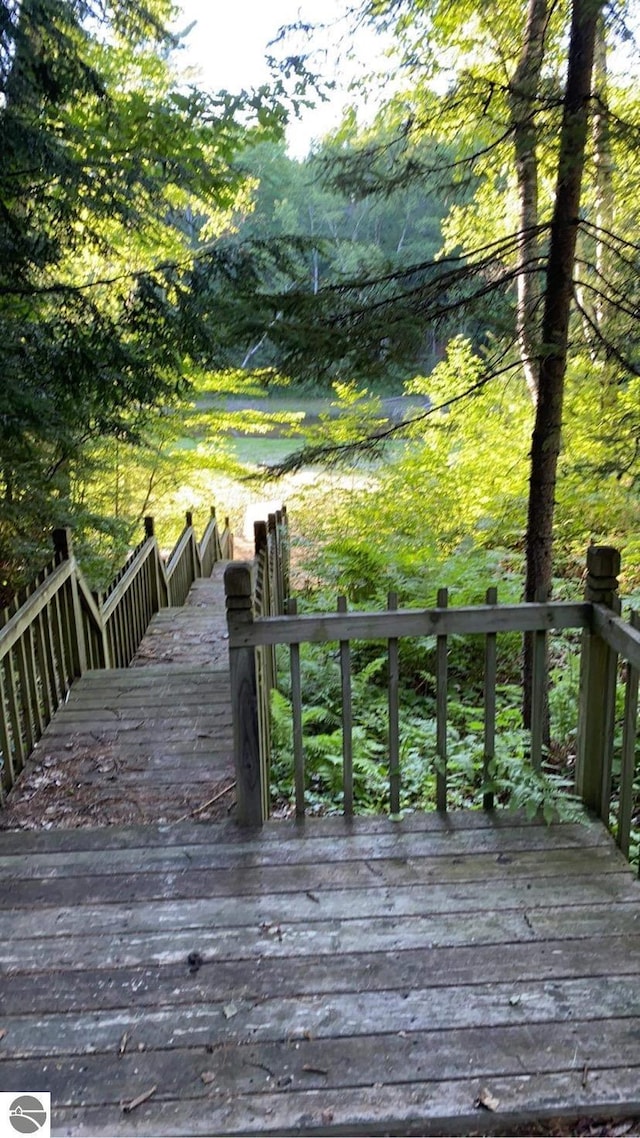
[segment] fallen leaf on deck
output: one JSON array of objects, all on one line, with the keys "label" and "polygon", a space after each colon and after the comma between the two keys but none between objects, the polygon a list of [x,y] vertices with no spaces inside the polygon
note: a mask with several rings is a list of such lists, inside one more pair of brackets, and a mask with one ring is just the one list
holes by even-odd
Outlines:
[{"label": "fallen leaf on deck", "polygon": [[217,1076],[215,1072],[211,1071],[203,1071],[200,1077],[203,1084],[208,1085],[214,1082]]},{"label": "fallen leaf on deck", "polygon": [[7,1029],[2,1028],[1,1030],[0,1028],[0,1040],[1,1040],[5,1037],[7,1033]]},{"label": "fallen leaf on deck", "polygon": [[478,1097],[475,1101],[474,1105],[478,1107],[482,1107],[487,1110],[492,1111],[496,1111],[499,1107],[500,1104],[498,1099],[490,1092],[488,1088],[482,1088],[482,1089]]},{"label": "fallen leaf on deck", "polygon": [[223,1013],[226,1019],[230,1019],[238,1014],[238,1008],[234,1003],[230,1003],[222,1007]]}]

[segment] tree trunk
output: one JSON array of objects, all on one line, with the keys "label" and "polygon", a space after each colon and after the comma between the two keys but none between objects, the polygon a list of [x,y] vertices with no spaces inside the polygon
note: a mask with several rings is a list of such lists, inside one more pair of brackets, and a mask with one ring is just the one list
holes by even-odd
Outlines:
[{"label": "tree trunk", "polygon": [[526,29],[522,53],[511,83],[509,103],[513,133],[519,205],[518,225],[516,331],[519,351],[528,389],[534,405],[537,401],[538,385],[538,348],[535,335],[535,313],[538,297],[538,274],[533,268],[539,255],[538,218],[538,172],[536,112],[535,99],[539,92],[540,75],[544,56],[544,44],[548,15],[548,0],[529,0]]},{"label": "tree trunk", "polygon": [[[561,442],[562,416],[577,233],[588,126],[596,31],[604,0],[573,0],[568,62],[554,207],[546,274],[539,369],[538,399],[532,439],[526,547],[526,569],[525,600],[534,600],[537,594],[551,592],[553,529],[557,464]],[[525,723],[530,715],[532,647],[528,640],[525,646],[524,696]]]},{"label": "tree trunk", "polygon": [[[605,292],[610,258],[604,231],[612,232],[614,221],[614,207],[612,183],[613,163],[607,105],[607,91],[608,83],[604,18],[600,17],[598,21],[594,55],[594,83],[596,99],[594,108],[593,131],[595,178],[595,224],[597,228],[595,258],[596,284],[601,293]],[[597,327],[601,333],[605,333],[605,312],[603,298],[599,293],[595,302],[594,316]]]}]

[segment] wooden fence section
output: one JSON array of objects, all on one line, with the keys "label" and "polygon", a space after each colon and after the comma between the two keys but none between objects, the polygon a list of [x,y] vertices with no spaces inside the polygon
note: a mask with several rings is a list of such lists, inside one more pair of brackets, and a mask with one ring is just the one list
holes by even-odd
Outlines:
[{"label": "wooden fence section", "polygon": [[[618,657],[626,665],[627,685],[617,841],[627,854],[632,807],[640,656],[640,623],[634,614],[630,625],[620,619],[616,585],[620,562],[618,552],[608,547],[591,547],[588,552],[587,592],[583,603],[546,602],[498,605],[495,588],[488,591],[486,605],[449,608],[447,589],[440,590],[436,608],[398,611],[396,595],[391,594],[386,612],[347,612],[345,598],[339,598],[337,612],[299,616],[291,601],[287,616],[260,616],[252,603],[252,567],[235,562],[225,576],[229,625],[232,690],[240,822],[259,825],[268,815],[268,787],[260,783],[268,769],[263,751],[264,725],[257,727],[257,707],[266,699],[260,688],[264,681],[256,661],[258,652],[282,643],[290,646],[293,729],[293,776],[298,816],[305,813],[305,786],[299,646],[303,643],[338,643],[342,685],[344,813],[353,813],[351,677],[351,643],[355,640],[386,640],[388,647],[388,706],[389,810],[398,813],[402,772],[399,763],[398,642],[402,637],[434,637],[436,642],[437,808],[443,812],[447,806],[447,735],[448,645],[451,636],[482,635],[485,643],[484,722],[484,769],[487,774],[496,748],[496,640],[501,632],[531,633],[536,637],[533,712],[529,761],[535,769],[540,769],[543,751],[544,692],[546,688],[547,632],[571,628],[583,629],[577,770],[577,790],[585,804],[608,823],[612,776],[612,751]],[[491,793],[483,794],[484,808],[493,807]]]},{"label": "wooden fence section", "polygon": [[[258,644],[249,642],[230,654],[232,714],[234,733],[234,753],[242,771],[237,786],[239,816],[248,824],[260,824],[270,811],[270,694],[276,683],[275,640]],[[276,618],[284,613],[289,584],[289,541],[287,512],[285,508],[269,515],[267,521],[255,522],[255,556],[253,562],[232,562],[225,571],[225,587],[227,614],[230,629],[254,628],[257,622]]]},{"label": "wooden fence section", "polygon": [[68,694],[72,681],[90,669],[127,667],[134,655],[154,613],[165,606],[182,605],[193,579],[211,574],[214,562],[232,557],[233,541],[227,518],[224,531],[220,534],[213,509],[201,542],[196,541],[191,513],[187,515],[185,529],[165,565],[154,533],[153,518],[145,518],[145,535],[103,595],[93,595],[76,562],[68,530],[54,531],[54,557],[31,585],[22,591],[5,614],[0,633],[0,804],[13,785],[33,747]]}]

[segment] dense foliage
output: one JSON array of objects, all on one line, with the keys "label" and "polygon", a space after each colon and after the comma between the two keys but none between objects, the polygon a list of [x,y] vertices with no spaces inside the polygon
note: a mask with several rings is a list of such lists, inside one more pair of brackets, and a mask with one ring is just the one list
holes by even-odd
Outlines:
[{"label": "dense foliage", "polygon": [[[0,6],[0,253],[0,367],[3,375],[0,409],[0,560],[13,575],[41,541],[47,528],[82,515],[78,480],[83,478],[86,449],[97,440],[139,441],[151,409],[169,407],[186,388],[189,358],[213,360],[220,338],[210,326],[203,335],[193,275],[221,290],[236,271],[221,242],[242,199],[242,179],[231,161],[252,132],[240,122],[241,101],[223,94],[215,98],[181,84],[170,60],[175,43],[166,28],[176,12],[169,0],[4,0]],[[277,126],[278,109],[260,111],[267,125]]]}]

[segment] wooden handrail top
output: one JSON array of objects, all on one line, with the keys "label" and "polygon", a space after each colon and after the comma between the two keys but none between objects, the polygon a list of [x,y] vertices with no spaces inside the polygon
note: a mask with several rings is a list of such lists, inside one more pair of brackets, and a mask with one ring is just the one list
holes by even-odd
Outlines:
[{"label": "wooden handrail top", "polygon": [[209,519],[200,543],[201,548],[205,548],[211,539],[217,528],[217,520],[214,514]]},{"label": "wooden handrail top", "polygon": [[192,526],[186,526],[178,538],[173,548],[165,561],[165,567],[168,575],[171,574],[173,564],[180,558],[185,546],[190,539],[192,532]]},{"label": "wooden handrail top", "polygon": [[538,603],[525,602],[511,605],[488,605],[364,612],[311,614],[299,616],[269,617],[257,618],[253,623],[230,629],[229,647],[238,647],[349,640],[394,639],[402,637],[544,631],[549,629],[590,628],[592,621],[592,605],[587,602],[556,602]]},{"label": "wooden handrail top", "polygon": [[629,624],[606,607],[600,604],[593,604],[593,629],[623,660],[628,662],[635,668],[640,669],[640,631]]},{"label": "wooden handrail top", "polygon": [[178,564],[186,547],[191,541],[193,533],[192,527],[185,527],[165,564],[165,568],[167,580],[170,580],[175,570],[176,565]]},{"label": "wooden handrail top", "polygon": [[103,602],[101,610],[103,620],[105,624],[126,593],[130,582],[137,574],[141,566],[154,552],[156,541],[155,537],[149,537],[140,546],[137,553],[130,560],[127,565],[126,570],[113,589]]},{"label": "wooden handrail top", "polygon": [[126,575],[130,566],[149,539],[149,536],[142,539],[134,549],[129,554],[127,558],[103,593],[103,600],[106,601],[117,588],[120,582]]},{"label": "wooden handrail top", "polygon": [[79,591],[81,595],[81,599],[95,627],[100,630],[103,626],[103,621],[100,609],[87,583],[74,560],[76,574]]},{"label": "wooden handrail top", "polygon": [[8,621],[0,630],[0,658],[4,657],[17,642],[35,618],[46,606],[75,571],[75,561],[71,559],[61,563],[34,591],[26,600],[19,610]]}]

